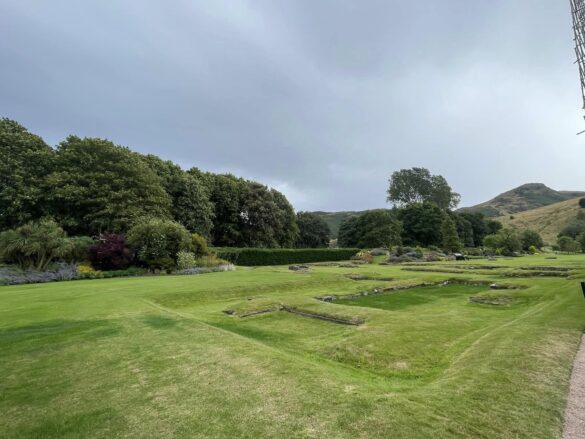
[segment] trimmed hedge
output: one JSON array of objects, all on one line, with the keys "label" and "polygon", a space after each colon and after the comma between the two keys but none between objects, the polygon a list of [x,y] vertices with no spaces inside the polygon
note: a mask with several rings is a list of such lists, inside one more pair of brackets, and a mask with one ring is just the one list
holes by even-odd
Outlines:
[{"label": "trimmed hedge", "polygon": [[211,250],[216,252],[217,256],[220,258],[241,266],[257,266],[280,265],[306,263],[337,261],[348,260],[357,253],[359,249],[290,249],[241,248],[217,248]]}]

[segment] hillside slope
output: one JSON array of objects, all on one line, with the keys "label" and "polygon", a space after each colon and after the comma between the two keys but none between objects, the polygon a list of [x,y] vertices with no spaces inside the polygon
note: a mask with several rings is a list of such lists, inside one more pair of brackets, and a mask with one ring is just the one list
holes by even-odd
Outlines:
[{"label": "hillside slope", "polygon": [[561,229],[574,220],[580,208],[578,202],[580,197],[531,210],[503,216],[496,218],[506,227],[516,227],[520,229],[531,229],[540,233],[546,243],[551,244],[556,242],[557,236]]},{"label": "hillside slope", "polygon": [[489,217],[495,217],[513,214],[539,208],[575,198],[581,196],[585,196],[585,192],[573,191],[557,191],[548,187],[541,183],[528,183],[503,193],[488,201],[475,206],[459,209],[463,212],[480,212]]}]

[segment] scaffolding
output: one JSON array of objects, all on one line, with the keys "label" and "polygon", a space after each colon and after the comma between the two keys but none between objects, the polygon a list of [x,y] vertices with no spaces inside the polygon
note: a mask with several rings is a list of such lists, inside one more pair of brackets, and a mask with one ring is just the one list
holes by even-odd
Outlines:
[{"label": "scaffolding", "polygon": [[576,63],[578,64],[580,73],[581,88],[583,100],[583,109],[585,109],[585,0],[570,0],[572,13],[574,34],[575,38]]}]

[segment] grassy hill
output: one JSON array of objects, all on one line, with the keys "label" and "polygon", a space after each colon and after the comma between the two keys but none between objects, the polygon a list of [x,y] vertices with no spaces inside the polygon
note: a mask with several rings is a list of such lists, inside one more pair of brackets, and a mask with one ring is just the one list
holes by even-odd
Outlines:
[{"label": "grassy hill", "polygon": [[578,203],[580,197],[573,199],[526,211],[517,213],[512,215],[506,215],[496,218],[506,227],[516,227],[520,229],[531,229],[539,232],[545,241],[550,244],[554,243],[560,230],[575,219],[578,211],[581,209]]},{"label": "grassy hill", "polygon": [[573,191],[557,191],[548,187],[541,183],[528,183],[503,193],[488,201],[474,206],[460,209],[460,211],[473,212],[480,212],[489,217],[495,217],[513,214],[538,208],[584,196],[585,192]]},{"label": "grassy hill", "polygon": [[342,221],[349,217],[354,216],[358,216],[368,211],[352,211],[330,212],[317,211],[312,213],[316,214],[323,218],[328,225],[331,231],[331,238],[337,238],[340,225]]}]

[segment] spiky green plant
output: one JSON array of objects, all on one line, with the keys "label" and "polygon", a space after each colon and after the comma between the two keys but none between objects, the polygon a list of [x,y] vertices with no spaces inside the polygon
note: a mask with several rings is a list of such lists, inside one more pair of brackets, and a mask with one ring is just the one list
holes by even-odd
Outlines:
[{"label": "spiky green plant", "polygon": [[39,271],[44,271],[54,261],[59,258],[67,256],[71,251],[73,247],[73,243],[62,228],[53,219],[43,219],[36,222],[30,222],[17,228],[0,233],[0,258],[6,262],[14,263],[25,269],[35,269]]}]

